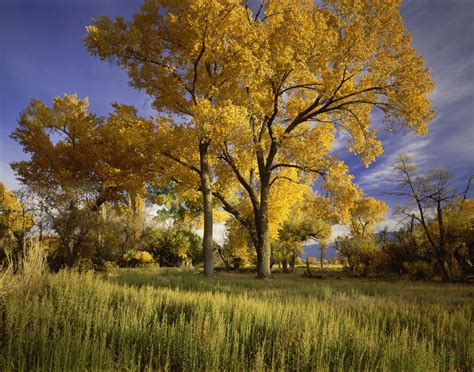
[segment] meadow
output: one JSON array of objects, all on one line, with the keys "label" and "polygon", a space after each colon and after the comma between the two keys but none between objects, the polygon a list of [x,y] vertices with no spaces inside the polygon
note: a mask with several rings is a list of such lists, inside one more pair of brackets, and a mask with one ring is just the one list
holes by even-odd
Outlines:
[{"label": "meadow", "polygon": [[2,347],[0,351],[0,370],[187,370],[296,370],[373,370],[418,371],[445,370],[468,371],[473,367],[473,347],[472,324],[474,288],[470,286],[398,281],[390,282],[344,278],[329,275],[324,279],[306,279],[299,274],[276,274],[273,280],[254,280],[255,274],[217,273],[216,279],[208,279],[192,270],[150,268],[116,269],[103,274],[66,271],[27,278],[28,283],[5,296],[2,313]]}]

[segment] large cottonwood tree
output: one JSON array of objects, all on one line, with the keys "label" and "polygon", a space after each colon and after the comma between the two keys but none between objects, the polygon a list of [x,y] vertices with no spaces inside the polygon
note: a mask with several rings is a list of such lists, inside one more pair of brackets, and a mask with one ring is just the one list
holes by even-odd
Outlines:
[{"label": "large cottonwood tree", "polygon": [[[336,130],[349,133],[348,149],[358,155],[367,167],[382,151],[381,142],[376,139],[376,130],[371,127],[371,115],[380,110],[389,129],[403,127],[424,135],[433,114],[427,94],[432,90],[432,80],[423,60],[410,45],[410,36],[405,28],[398,7],[400,1],[388,0],[369,1],[345,0],[324,0],[321,5],[309,0],[263,0],[255,10],[246,1],[230,0],[195,1],[147,0],[133,20],[99,18],[88,29],[86,43],[90,51],[104,59],[114,59],[129,72],[132,86],[143,89],[155,98],[155,107],[159,110],[189,117],[190,127],[200,130],[199,150],[203,161],[207,156],[211,137],[220,151],[220,158],[227,166],[252,204],[254,233],[252,239],[257,252],[259,278],[271,278],[269,216],[270,191],[275,182],[297,182],[324,178],[321,186],[327,190],[347,220],[352,203],[360,197],[360,192],[353,184],[346,165],[331,152]],[[224,104],[236,114],[232,126],[224,126],[206,119],[216,117],[212,113]],[[200,173],[205,205],[210,205],[209,176],[201,163]],[[290,177],[285,174],[289,168],[298,171]],[[233,208],[222,200],[229,211]]]},{"label": "large cottonwood tree", "polygon": [[[315,179],[324,177],[323,187],[350,210],[350,204],[357,199],[347,174],[347,167],[330,152],[335,131],[340,130],[349,134],[348,149],[358,155],[367,167],[382,151],[381,142],[376,139],[376,130],[371,128],[371,115],[376,109],[384,115],[384,120],[390,129],[401,127],[411,129],[418,134],[425,134],[433,114],[427,94],[432,90],[432,80],[428,71],[423,65],[423,60],[410,45],[410,37],[405,28],[396,1],[326,1],[320,6],[309,0],[263,2],[260,14],[248,18],[249,30],[242,46],[246,69],[240,74],[245,91],[252,135],[247,140],[247,147],[224,144],[222,158],[232,169],[252,201],[257,235],[257,254],[259,258],[259,277],[270,277],[270,249],[268,211],[270,188],[285,168],[299,169],[301,176],[313,174]],[[249,151],[253,151],[256,167],[245,173],[239,165],[239,159],[243,154],[247,157]],[[252,183],[250,175],[258,181]]]},{"label": "large cottonwood tree", "polygon": [[[92,26],[88,26],[85,41],[89,51],[102,59],[115,60],[119,66],[127,70],[132,87],[145,90],[153,99],[153,106],[162,115],[173,115],[176,124],[196,133],[185,138],[193,141],[187,144],[182,137],[171,149],[167,149],[164,154],[186,168],[199,176],[204,208],[204,273],[208,276],[213,276],[212,229],[213,224],[211,159],[209,154],[213,139],[218,138],[230,127],[218,119],[239,114],[229,102],[237,88],[236,81],[240,68],[236,58],[241,47],[237,41],[245,32],[243,26],[243,9],[237,0],[220,1],[216,0],[147,0],[130,22],[118,16],[114,21],[107,17],[100,17],[94,20]],[[181,148],[190,146],[200,157],[193,163],[182,157]]]}]

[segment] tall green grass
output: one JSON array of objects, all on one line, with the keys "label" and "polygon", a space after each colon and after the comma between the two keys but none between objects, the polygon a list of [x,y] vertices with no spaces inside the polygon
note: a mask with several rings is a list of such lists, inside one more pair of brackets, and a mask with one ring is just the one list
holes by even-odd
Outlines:
[{"label": "tall green grass", "polygon": [[162,270],[120,270],[108,277],[67,272],[47,276],[41,288],[28,296],[10,296],[6,302],[5,346],[0,352],[0,370],[157,370],[366,370],[422,371],[437,370],[471,370],[473,366],[472,322],[474,290],[469,286],[341,280],[320,281],[303,279],[297,276],[282,275],[271,281],[258,281],[247,275],[222,275],[217,280],[208,280],[193,272]]}]

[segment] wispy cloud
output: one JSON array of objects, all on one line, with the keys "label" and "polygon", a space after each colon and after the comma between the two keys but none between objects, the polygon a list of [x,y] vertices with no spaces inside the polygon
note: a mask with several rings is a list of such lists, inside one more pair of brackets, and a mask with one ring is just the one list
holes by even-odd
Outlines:
[{"label": "wispy cloud", "polygon": [[385,186],[390,183],[389,179],[393,172],[393,166],[397,159],[401,155],[407,155],[412,157],[414,162],[418,167],[422,168],[426,166],[428,162],[427,148],[430,144],[430,137],[425,137],[421,138],[410,134],[408,134],[400,138],[392,139],[386,146],[388,149],[385,156],[376,161],[375,165],[362,173],[357,182],[365,189],[374,190],[380,190]]}]

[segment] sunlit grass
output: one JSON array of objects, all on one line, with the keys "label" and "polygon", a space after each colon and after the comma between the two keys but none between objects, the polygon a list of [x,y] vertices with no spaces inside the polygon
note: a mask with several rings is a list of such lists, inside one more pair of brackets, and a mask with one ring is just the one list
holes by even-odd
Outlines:
[{"label": "sunlit grass", "polygon": [[0,352],[0,370],[82,370],[86,369],[213,370],[273,369],[278,370],[470,370],[472,366],[472,322],[474,291],[470,286],[403,282],[394,283],[345,279],[309,280],[297,275],[278,274],[273,281],[253,280],[254,274],[219,274],[216,280],[209,280],[192,271],[150,268],[121,270],[103,276],[65,272],[48,276],[43,287],[29,296],[28,301],[22,296],[10,296],[6,306],[6,346]]}]

